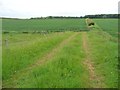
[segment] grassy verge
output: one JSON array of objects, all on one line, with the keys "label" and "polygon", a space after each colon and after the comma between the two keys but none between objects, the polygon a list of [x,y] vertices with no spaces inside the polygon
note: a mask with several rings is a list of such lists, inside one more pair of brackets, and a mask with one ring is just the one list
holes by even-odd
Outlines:
[{"label": "grassy verge", "polygon": [[118,86],[117,87],[118,83],[118,67],[117,69],[118,63],[118,43],[113,41],[112,38],[115,38],[113,37],[107,33],[101,30],[95,29],[92,30],[92,31],[88,33],[89,38],[89,42],[91,46],[91,51],[93,59],[95,70],[96,73],[102,81],[106,86],[104,87],[111,88],[117,88]]}]

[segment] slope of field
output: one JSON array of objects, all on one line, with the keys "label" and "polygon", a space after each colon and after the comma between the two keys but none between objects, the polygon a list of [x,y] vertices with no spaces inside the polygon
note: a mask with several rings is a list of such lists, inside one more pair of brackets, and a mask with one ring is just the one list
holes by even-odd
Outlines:
[{"label": "slope of field", "polygon": [[94,19],[94,20],[100,28],[106,32],[107,32],[113,36],[116,37],[118,37],[118,19]]},{"label": "slope of field", "polygon": [[25,19],[27,20],[12,19],[3,19],[2,22],[3,31],[19,31],[17,32],[26,31],[45,31],[43,30],[48,31],[55,31],[62,30],[60,31],[75,30],[85,30],[87,29],[86,27],[86,23],[85,25],[84,19],[45,19],[31,20],[27,19],[29,20]]}]

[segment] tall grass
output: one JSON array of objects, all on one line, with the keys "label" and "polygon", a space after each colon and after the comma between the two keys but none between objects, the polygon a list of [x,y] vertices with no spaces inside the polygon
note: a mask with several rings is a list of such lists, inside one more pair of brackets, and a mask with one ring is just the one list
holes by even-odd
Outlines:
[{"label": "tall grass", "polygon": [[106,86],[104,87],[111,88],[117,88],[118,86],[117,87],[118,83],[118,67],[117,69],[118,63],[118,43],[111,40],[108,34],[103,31],[101,31],[94,29],[94,30],[88,33],[89,38],[89,42],[91,46],[91,48],[90,48],[93,59],[95,70],[95,71],[98,76]]},{"label": "tall grass", "polygon": [[87,72],[83,65],[84,57],[85,57],[84,52],[82,46],[81,34],[80,34],[74,38],[62,48],[60,52],[55,55],[55,57],[51,58],[49,58],[53,60],[47,63],[42,66],[34,68],[31,73],[30,71],[29,74],[25,76],[20,78],[17,83],[18,83],[16,87],[23,88],[28,88],[26,87],[33,88],[76,88],[89,87],[88,70]]},{"label": "tall grass", "polygon": [[[75,33],[73,32],[66,32],[62,33],[58,33],[42,34],[43,35],[37,34],[19,34],[21,33],[15,34],[16,33],[3,34],[3,52],[2,50],[3,56],[2,54],[3,62],[3,82],[8,82],[5,86],[5,87],[9,87],[9,86],[13,87],[26,88],[86,88],[91,86],[92,84],[89,77],[89,73],[88,69],[83,63],[86,57],[85,51],[84,50],[82,46],[82,36],[80,32],[76,37],[75,37],[71,39],[71,41],[64,45],[54,57],[49,58],[50,61],[46,62],[42,65],[34,68],[30,71],[26,72],[24,72],[23,76],[19,77],[18,72],[18,78],[16,81],[14,78],[10,79],[12,75],[16,74],[16,73],[25,68],[28,67],[36,61],[41,59],[40,58],[44,55],[45,55],[58,45],[65,39],[69,37],[71,35]],[[88,32],[87,32],[89,48],[91,55],[90,54],[95,70],[95,74],[100,78],[101,82],[105,84],[105,87],[112,88],[113,88],[117,87],[118,81],[118,73],[117,69],[118,61],[118,43],[117,41],[113,41],[112,37],[116,38],[116,34],[117,30],[116,26],[117,20],[112,19],[108,20],[108,19],[101,21],[103,20],[95,20],[97,19],[93,20],[105,31],[99,30],[94,25],[94,29]],[[3,27],[4,30],[13,31],[39,30],[59,30],[63,28],[63,30],[68,30],[69,28],[73,30],[77,28],[84,27],[86,26],[84,25],[85,21],[80,21],[76,19],[75,21],[70,19],[65,19],[61,20],[56,19],[36,20],[16,20],[10,21],[6,19],[3,23],[4,29]],[[5,40],[8,40],[8,46],[5,41]],[[82,23],[83,26],[79,26],[80,23]],[[111,35],[107,34],[110,33]],[[96,84],[97,86],[97,81]]]},{"label": "tall grass", "polygon": [[[26,34],[18,35],[20,34],[13,36],[15,35],[11,36],[11,34],[8,34],[7,39],[8,37],[8,46],[5,45],[5,43],[3,43],[3,48],[2,53],[3,53],[2,57],[3,61],[2,60],[3,68],[2,66],[3,72],[3,80],[9,79],[11,76],[12,75],[19,71],[20,70],[35,62],[37,60],[43,56],[43,55],[51,50],[55,47],[62,41],[70,35],[72,34],[70,33],[58,33],[60,34],[56,33],[57,34],[53,33],[54,34],[48,34],[47,36],[41,35],[43,36],[39,35],[39,36],[35,34]],[[5,37],[4,35],[3,42],[4,42]]]}]

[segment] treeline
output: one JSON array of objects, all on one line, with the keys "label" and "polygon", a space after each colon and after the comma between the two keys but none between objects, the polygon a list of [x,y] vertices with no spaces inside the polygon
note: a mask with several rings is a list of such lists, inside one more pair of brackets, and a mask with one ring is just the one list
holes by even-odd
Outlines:
[{"label": "treeline", "polygon": [[118,18],[119,15],[117,14],[99,14],[95,15],[85,15],[84,18]]},{"label": "treeline", "polygon": [[40,17],[33,17],[29,19],[72,19],[85,18],[116,18],[120,17],[120,15],[118,14],[97,14],[95,15],[87,15],[78,17],[66,16],[54,16]]},{"label": "treeline", "polygon": [[75,19],[80,18],[82,18],[82,16],[78,17],[66,16],[49,16],[45,17],[33,17],[29,19],[65,19],[65,18],[69,19],[73,18],[73,19],[77,18]]},{"label": "treeline", "polygon": [[[99,19],[104,18],[120,18],[120,14],[94,14],[96,15],[92,15],[78,16],[74,17],[76,16],[54,16],[40,17],[32,17],[29,19],[74,19],[87,18],[97,18],[97,19],[101,18]],[[0,19],[21,19],[19,18],[12,18],[0,17]]]}]

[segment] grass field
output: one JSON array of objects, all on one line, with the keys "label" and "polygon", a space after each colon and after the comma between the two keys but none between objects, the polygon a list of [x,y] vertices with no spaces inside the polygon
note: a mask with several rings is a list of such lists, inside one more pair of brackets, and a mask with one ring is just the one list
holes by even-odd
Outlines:
[{"label": "grass field", "polygon": [[116,37],[118,37],[118,20],[116,19],[94,19],[95,22],[99,25],[101,29],[107,32],[113,36]]},{"label": "grass field", "polygon": [[19,32],[24,31],[30,31],[28,32],[33,31],[57,31],[62,30],[60,31],[75,30],[85,30],[87,29],[86,27],[86,23],[85,25],[84,19],[43,19],[33,20],[35,19],[31,20],[33,19],[29,20],[30,19],[23,20],[19,19],[21,20],[17,19],[5,19],[1,20],[3,21],[3,31],[15,31]]},{"label": "grass field", "polygon": [[[42,56],[47,52],[49,51],[63,40],[65,39],[63,38],[69,37],[67,36],[71,33],[65,34],[61,33],[57,34],[58,33],[54,34],[50,34],[45,36],[43,35],[41,35],[37,34],[39,35],[34,34],[36,35],[28,34],[17,34],[19,35],[15,34],[17,35],[11,34],[7,35],[2,39],[4,40],[3,45],[3,68],[7,69],[4,71],[3,72],[3,80],[8,78],[11,74],[13,74],[20,69],[24,68],[28,65],[32,63],[37,59],[38,59]],[[5,38],[7,36],[8,40],[8,45],[6,45],[5,40]],[[9,69],[10,68],[12,69]]]},{"label": "grass field", "polygon": [[[94,20],[96,24],[93,29],[89,30],[91,31],[73,32],[75,28],[76,29],[81,29],[85,30],[87,27],[84,19],[80,20],[75,19],[77,20],[70,19],[66,20],[62,20],[56,24],[55,23],[55,21],[49,19],[47,25],[46,25],[43,22],[42,27],[43,27],[50,30],[56,30],[61,29],[61,25],[56,25],[60,22],[63,27],[66,32],[54,32],[47,34],[31,33],[27,34],[19,33],[13,33],[3,34],[2,38],[3,44],[2,50],[3,56],[2,54],[3,61],[2,59],[3,76],[2,74],[3,82],[3,87],[8,88],[117,88],[118,82],[118,73],[117,69],[118,63],[118,46],[117,37],[115,34],[117,31],[116,24],[117,20],[111,19],[107,20],[107,19],[103,20],[105,19]],[[33,26],[37,24],[30,25],[30,23],[29,22],[30,27],[23,25],[24,29],[21,29],[12,23],[7,23],[11,21],[7,20],[3,21],[3,30],[14,31],[23,31],[28,29],[29,30],[34,31],[34,29],[39,27],[39,25],[34,27]],[[43,21],[33,20],[33,22],[39,22],[41,23]],[[110,25],[112,21],[112,25],[108,28],[104,25]],[[21,25],[23,24],[25,20],[20,20]],[[70,29],[73,30],[73,31],[66,31]],[[67,26],[63,26],[66,22]],[[47,26],[51,22],[50,26],[47,27]],[[42,30],[41,28],[37,30]],[[104,20],[104,24],[102,23]],[[52,25],[53,23],[54,21],[54,25]],[[11,26],[10,28],[10,24],[12,24]],[[55,27],[55,29],[52,28]],[[17,20],[13,21],[14,22]]]}]

